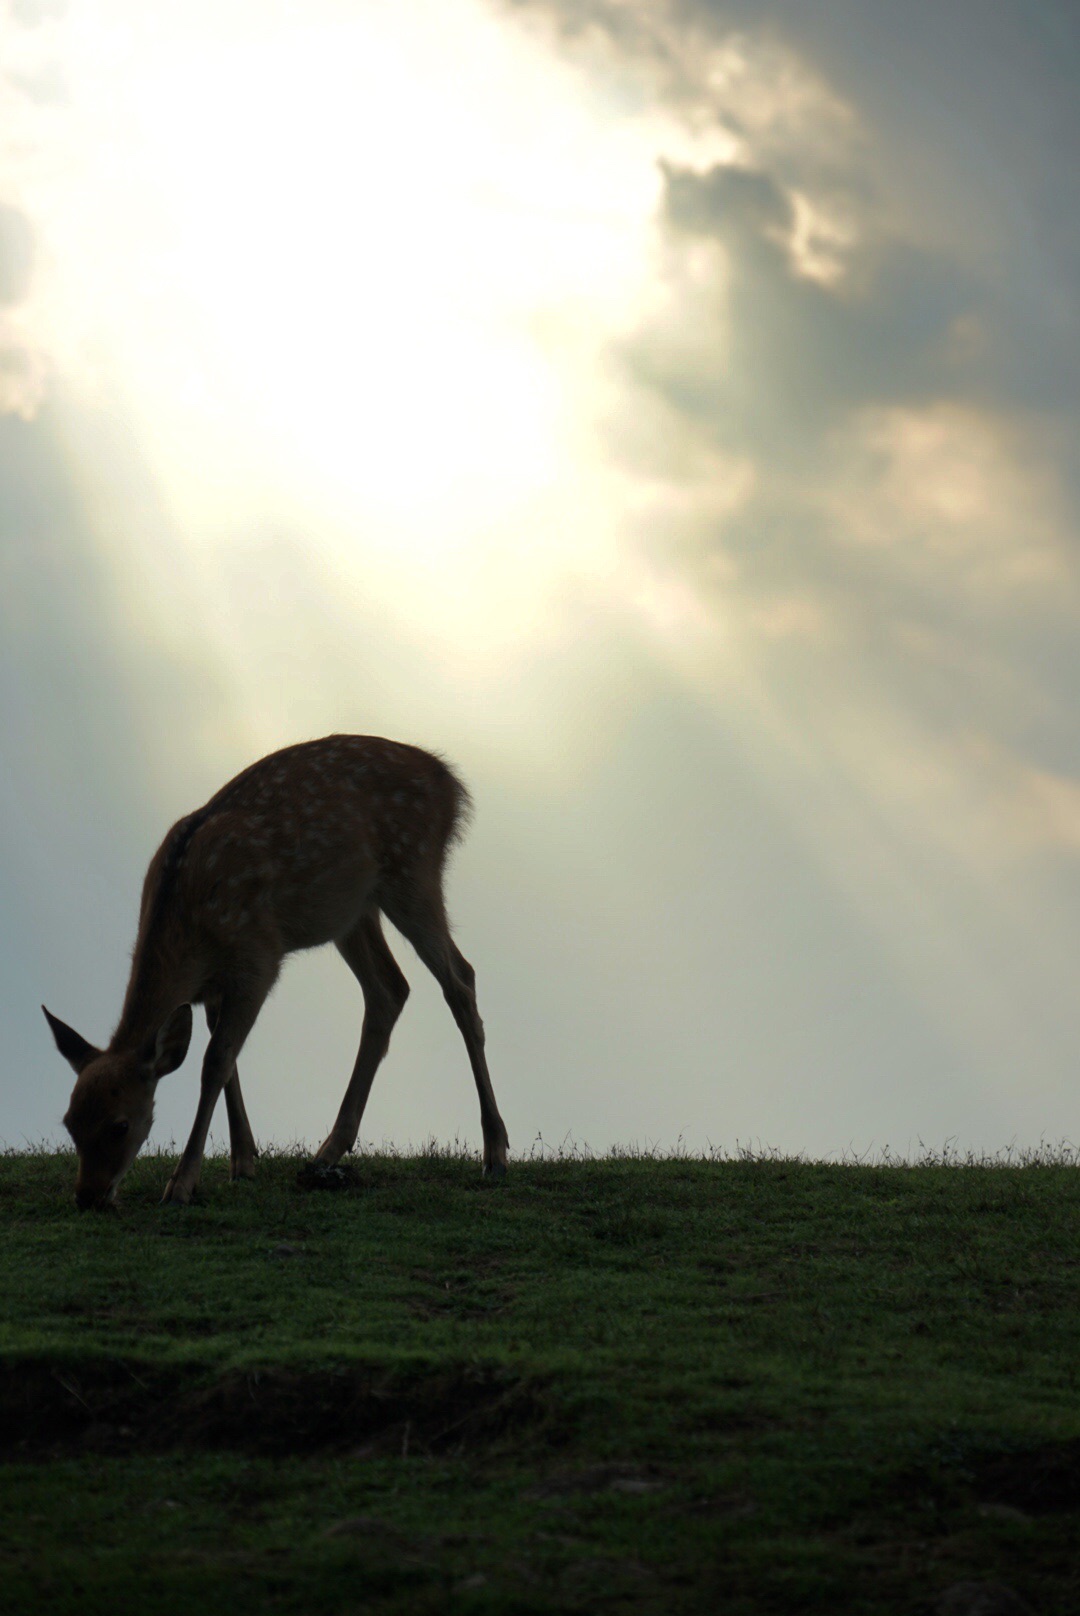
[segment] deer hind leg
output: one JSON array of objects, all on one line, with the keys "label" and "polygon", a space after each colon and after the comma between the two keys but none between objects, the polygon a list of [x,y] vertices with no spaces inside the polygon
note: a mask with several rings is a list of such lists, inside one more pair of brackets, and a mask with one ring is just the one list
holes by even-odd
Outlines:
[{"label": "deer hind leg", "polygon": [[[244,1105],[236,1063],[226,1082],[224,1091],[230,1139],[230,1175],[233,1180],[249,1179],[255,1176],[255,1163],[258,1151]],[[205,1008],[207,1023],[212,1035],[220,1008],[218,1001],[209,1001]]]},{"label": "deer hind leg", "polygon": [[479,1098],[484,1146],[483,1155],[484,1175],[505,1177],[508,1145],[507,1132],[497,1106],[486,1061],[484,1027],[478,1011],[475,990],[475,972],[451,938],[441,893],[430,897],[414,889],[404,901],[394,898],[384,904],[386,914],[412,945],[437,980],[466,1046]]},{"label": "deer hind leg", "polygon": [[189,1203],[197,1186],[211,1118],[219,1097],[236,1070],[237,1057],[274,981],[271,977],[258,987],[248,982],[241,991],[227,992],[222,997],[202,1066],[200,1097],[192,1130],[180,1160],[165,1189],[163,1201],[181,1205]]},{"label": "deer hind leg", "polygon": [[360,983],[364,995],[365,1011],[360,1044],[352,1075],[332,1130],[317,1152],[316,1160],[331,1167],[354,1146],[365,1107],[376,1072],[387,1051],[392,1031],[408,997],[409,986],[386,943],[377,912],[364,917],[336,946]]}]

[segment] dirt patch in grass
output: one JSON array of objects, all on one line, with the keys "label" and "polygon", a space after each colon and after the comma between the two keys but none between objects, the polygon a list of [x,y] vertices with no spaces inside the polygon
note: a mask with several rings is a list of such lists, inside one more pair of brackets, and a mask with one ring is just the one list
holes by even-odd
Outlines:
[{"label": "dirt patch in grass", "polygon": [[34,1359],[0,1366],[0,1457],[53,1459],[66,1452],[162,1451],[175,1448],[228,1449],[265,1455],[316,1452],[453,1452],[494,1442],[518,1427],[544,1422],[550,1412],[539,1385],[519,1378],[500,1367],[473,1366],[396,1374],[353,1368],[307,1371],[273,1368],[214,1376],[111,1361],[64,1367]]}]

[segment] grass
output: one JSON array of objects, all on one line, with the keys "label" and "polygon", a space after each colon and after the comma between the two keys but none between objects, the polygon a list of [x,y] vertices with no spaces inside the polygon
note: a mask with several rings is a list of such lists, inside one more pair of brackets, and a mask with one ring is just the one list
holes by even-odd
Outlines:
[{"label": "grass", "polygon": [[73,1158],[47,1153],[0,1156],[0,1585],[4,1612],[297,1612],[772,1612],[933,1612],[944,1590],[965,1581],[1006,1583],[1041,1616],[1080,1609],[1080,1174],[1046,1152],[1025,1164],[826,1165],[776,1159],[546,1158],[514,1164],[506,1186],[489,1186],[463,1153],[359,1157],[338,1194],[301,1190],[298,1155],[264,1158],[255,1184],[230,1185],[222,1161],[207,1163],[200,1204],[182,1211],[157,1205],[171,1159],[140,1157],[115,1215],[78,1215],[72,1202]]}]

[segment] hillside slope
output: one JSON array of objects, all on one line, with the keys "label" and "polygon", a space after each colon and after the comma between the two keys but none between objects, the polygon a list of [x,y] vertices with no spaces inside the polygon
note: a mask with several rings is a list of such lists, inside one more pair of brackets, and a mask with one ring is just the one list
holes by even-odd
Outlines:
[{"label": "hillside slope", "polygon": [[485,1185],[470,1159],[441,1153],[411,1158],[359,1156],[335,1194],[302,1188],[291,1156],[263,1160],[255,1184],[229,1185],[224,1163],[208,1162],[200,1204],[182,1211],[157,1206],[169,1159],[142,1157],[113,1216],[75,1213],[71,1156],[0,1156],[0,1583],[6,1612],[355,1611],[933,1612],[945,1591],[967,1581],[1007,1584],[1041,1616],[1080,1609],[1080,1176],[1072,1166],[858,1167],[781,1162],[620,1159],[515,1163],[505,1187]]}]

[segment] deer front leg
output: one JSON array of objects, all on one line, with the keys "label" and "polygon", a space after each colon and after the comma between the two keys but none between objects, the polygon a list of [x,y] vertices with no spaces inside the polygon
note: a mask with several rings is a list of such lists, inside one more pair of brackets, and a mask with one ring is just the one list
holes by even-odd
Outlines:
[{"label": "deer front leg", "polygon": [[[265,998],[264,991],[255,1002],[223,1002],[215,1021],[202,1066],[199,1102],[192,1130],[180,1160],[165,1189],[163,1203],[185,1205],[190,1203],[198,1182],[212,1115],[221,1093],[235,1073],[237,1056]],[[239,1113],[243,1112],[242,1098],[239,1102]],[[230,1129],[233,1114],[230,1109]]]},{"label": "deer front leg", "polygon": [[[238,1068],[234,1065],[224,1089],[230,1139],[230,1176],[233,1181],[253,1178],[255,1174],[255,1160],[259,1154],[246,1112],[240,1087]],[[217,1001],[209,1001],[205,1010],[208,1027],[212,1035],[220,1013],[220,1006]]]}]

